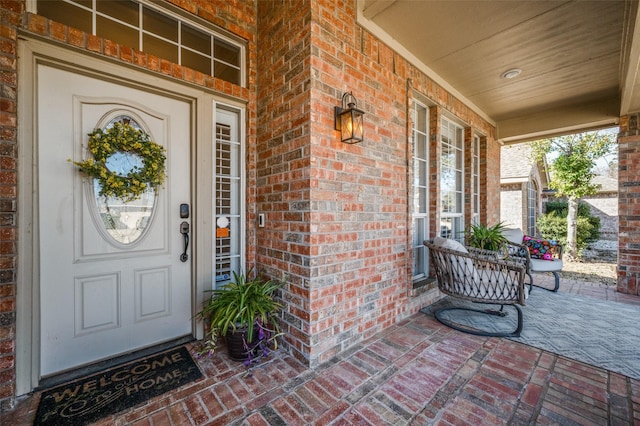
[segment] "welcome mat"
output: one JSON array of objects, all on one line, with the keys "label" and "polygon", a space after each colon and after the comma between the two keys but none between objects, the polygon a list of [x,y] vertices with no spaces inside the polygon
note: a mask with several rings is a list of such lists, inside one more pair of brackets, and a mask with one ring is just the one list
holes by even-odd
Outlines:
[{"label": "welcome mat", "polygon": [[202,377],[202,374],[184,346],[174,349],[79,379],[74,381],[42,392],[34,423],[36,425],[53,425],[57,426],[68,425],[84,425],[133,406]]},{"label": "welcome mat", "polygon": [[[509,339],[591,365],[622,374],[635,379],[640,379],[640,311],[640,307],[622,303],[562,293],[555,293],[534,289],[523,308],[523,330],[520,337],[509,337]],[[447,319],[481,330],[497,332],[515,329],[516,317],[513,307],[506,306],[505,310],[509,313],[505,318],[456,310],[443,313]],[[433,315],[433,310],[446,306],[472,305],[478,309],[482,306],[450,297],[447,297],[421,310],[424,314]],[[496,305],[484,305],[488,308]]]}]

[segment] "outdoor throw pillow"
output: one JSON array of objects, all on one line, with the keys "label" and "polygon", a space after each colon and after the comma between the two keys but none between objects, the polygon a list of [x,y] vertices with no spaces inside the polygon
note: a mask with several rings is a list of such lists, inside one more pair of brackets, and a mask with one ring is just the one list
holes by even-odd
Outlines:
[{"label": "outdoor throw pillow", "polygon": [[535,259],[550,260],[550,261],[554,260],[554,255],[556,252],[558,242],[554,240],[537,239],[529,236],[524,236],[523,241],[523,245],[525,245],[529,251],[531,259]]}]

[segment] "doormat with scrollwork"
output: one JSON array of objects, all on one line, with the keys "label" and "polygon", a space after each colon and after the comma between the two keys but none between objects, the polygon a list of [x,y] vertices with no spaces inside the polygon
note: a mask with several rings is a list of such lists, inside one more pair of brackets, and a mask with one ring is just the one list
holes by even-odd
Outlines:
[{"label": "doormat with scrollwork", "polygon": [[84,425],[139,404],[173,389],[199,379],[203,375],[184,346],[151,356],[82,378],[42,392],[34,423],[36,425]]}]

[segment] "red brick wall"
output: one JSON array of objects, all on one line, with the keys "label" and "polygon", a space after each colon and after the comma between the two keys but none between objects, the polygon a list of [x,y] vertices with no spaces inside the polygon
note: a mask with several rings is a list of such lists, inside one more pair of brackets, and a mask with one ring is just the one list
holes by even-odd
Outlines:
[{"label": "red brick wall", "polygon": [[[445,110],[484,135],[482,165],[483,205],[488,207],[482,219],[490,221],[499,219],[499,146],[493,140],[495,129],[440,86],[355,23],[355,1],[206,1],[171,0],[175,4],[244,38],[248,44],[248,88],[241,88],[138,51],[78,31],[34,15],[25,15],[23,0],[0,2],[2,16],[0,49],[2,73],[0,146],[0,401],[7,408],[15,389],[15,360],[16,164],[17,160],[16,111],[16,43],[18,29],[161,75],[238,97],[247,101],[247,264],[274,276],[286,279],[284,329],[287,333],[287,346],[300,359],[313,366],[417,311],[436,297],[434,292],[411,298],[411,218],[409,210],[411,147],[407,144],[409,127],[407,112],[412,89],[432,101],[432,131],[438,130],[440,116]],[[340,144],[333,126],[333,110],[344,92],[352,90],[365,114],[365,142],[355,145]],[[430,172],[432,225],[436,223],[438,206],[437,135],[432,133],[432,168]],[[266,227],[255,228],[256,213],[266,214]]]},{"label": "red brick wall", "polygon": [[[11,408],[14,402],[15,388],[15,368],[16,294],[19,290],[16,286],[17,222],[17,174],[16,169],[18,149],[17,128],[17,35],[19,31],[33,34],[138,68],[160,75],[211,89],[246,100],[248,105],[247,142],[249,146],[255,146],[255,130],[256,32],[255,3],[251,0],[217,0],[199,1],[169,0],[175,5],[230,31],[246,40],[248,48],[248,87],[243,88],[167,61],[46,19],[40,16],[25,13],[25,0],[5,0],[0,3],[0,89],[0,411]],[[255,238],[249,238],[247,246],[248,260],[253,261]],[[249,161],[249,188],[255,188],[254,171]],[[248,223],[248,235],[253,237],[254,221]]]},{"label": "red brick wall", "polygon": [[3,7],[2,14],[3,18],[0,24],[0,138],[0,411],[12,406],[15,389],[15,334],[16,308],[17,216],[17,157],[18,153],[17,138],[17,73],[16,69],[17,55],[17,27],[21,20],[24,5],[20,2],[7,2]]},{"label": "red brick wall", "polygon": [[[432,131],[439,129],[440,113],[446,110],[488,136],[484,150],[491,146],[492,162],[499,168],[499,149],[493,140],[494,129],[478,116],[381,42],[355,23],[355,2],[326,1],[258,2],[258,184],[257,211],[266,214],[267,225],[257,233],[257,263],[261,268],[287,276],[285,328],[290,346],[296,356],[311,365],[315,365],[411,314],[434,297],[434,293],[411,299],[411,220],[408,200],[411,147],[407,145],[409,124],[407,114],[412,89],[419,92],[441,106],[431,108]],[[341,144],[334,128],[334,109],[345,91],[352,91],[365,113],[365,141],[356,145]],[[431,206],[433,227],[437,220],[437,166],[438,138],[435,132],[432,137]],[[499,203],[494,203],[485,216],[499,219]],[[498,187],[490,197],[500,197]],[[483,185],[490,181],[484,173]]]},{"label": "red brick wall", "polygon": [[640,184],[640,177],[638,173],[638,164],[640,164],[640,115],[635,115],[621,117],[618,141],[619,166],[618,177],[619,181],[618,200],[618,217],[619,221],[618,236],[618,254],[617,291],[634,295],[640,295],[640,238]]},{"label": "red brick wall", "polygon": [[272,276],[287,279],[287,289],[284,296],[286,303],[283,328],[291,349],[302,359],[309,351],[311,230],[310,218],[311,212],[311,152],[311,110],[310,95],[311,83],[310,60],[311,44],[310,9],[307,1],[294,2],[258,2],[258,34],[257,69],[258,93],[256,163],[256,211],[265,215],[265,227],[257,229],[257,245],[256,258],[259,269]]}]

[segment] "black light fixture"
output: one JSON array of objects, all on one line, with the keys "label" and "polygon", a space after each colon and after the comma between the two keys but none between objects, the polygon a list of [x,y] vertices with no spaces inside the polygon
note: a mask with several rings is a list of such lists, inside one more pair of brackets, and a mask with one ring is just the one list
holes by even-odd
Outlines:
[{"label": "black light fixture", "polygon": [[363,141],[363,119],[364,111],[357,108],[357,100],[350,91],[342,96],[342,107],[335,106],[335,129],[340,131],[341,135],[341,141],[345,143],[354,144]]}]

